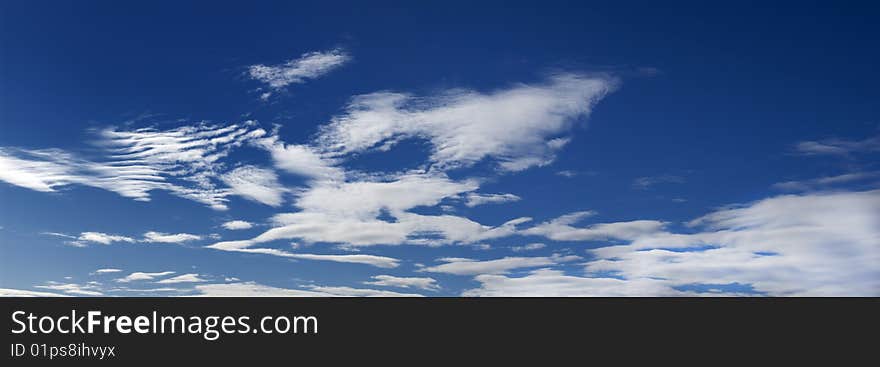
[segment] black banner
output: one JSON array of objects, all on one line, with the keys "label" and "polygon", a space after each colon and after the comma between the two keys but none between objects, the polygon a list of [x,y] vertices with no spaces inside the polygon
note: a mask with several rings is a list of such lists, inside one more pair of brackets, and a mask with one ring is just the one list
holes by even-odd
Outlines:
[{"label": "black banner", "polygon": [[[819,299],[789,298],[738,299],[646,298],[642,299],[526,298],[432,298],[426,299],[392,298],[371,299],[357,298],[109,298],[34,299],[1,298],[4,334],[4,365],[37,364],[164,362],[245,363],[271,360],[295,362],[314,361],[361,360],[365,362],[393,361],[404,356],[419,356],[412,363],[431,361],[471,361],[475,359],[519,361],[526,357],[541,361],[589,361],[601,356],[622,361],[644,358],[662,362],[689,359],[696,353],[715,353],[720,359],[739,358],[767,353],[801,358],[829,353],[835,347],[844,347],[847,352],[838,357],[844,359],[870,351],[877,328],[878,299]],[[89,334],[90,310],[94,324]],[[159,324],[165,318],[164,333]]]}]

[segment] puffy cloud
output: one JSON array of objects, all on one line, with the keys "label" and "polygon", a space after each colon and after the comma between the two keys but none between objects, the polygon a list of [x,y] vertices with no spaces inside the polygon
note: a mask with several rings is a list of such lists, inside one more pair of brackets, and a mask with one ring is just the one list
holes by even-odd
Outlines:
[{"label": "puffy cloud", "polygon": [[176,273],[173,271],[166,271],[162,272],[155,272],[151,273],[145,272],[134,272],[123,278],[116,279],[116,282],[126,283],[128,282],[146,280],[152,280],[158,278],[167,276]]},{"label": "puffy cloud", "polygon": [[181,243],[185,242],[199,240],[203,238],[198,235],[183,233],[174,234],[170,234],[159,232],[151,231],[144,234],[144,241],[154,243]]},{"label": "puffy cloud", "polygon": [[450,90],[438,96],[420,98],[401,93],[381,92],[358,96],[347,106],[345,114],[334,117],[330,123],[322,128],[318,143],[325,151],[340,155],[375,148],[388,149],[398,141],[408,138],[424,138],[434,146],[430,159],[433,169],[445,169],[471,165],[486,158],[495,158],[501,170],[516,171],[547,164],[554,159],[556,151],[569,140],[561,135],[568,133],[575,119],[587,116],[596,102],[614,88],[615,81],[605,77],[562,74],[553,77],[545,84],[521,85],[487,94],[465,90]]},{"label": "puffy cloud", "polygon": [[347,53],[340,49],[334,49],[329,51],[304,53],[299,58],[288,61],[282,64],[270,66],[260,64],[249,66],[248,71],[250,77],[266,84],[273,89],[280,89],[292,84],[298,84],[303,83],[308,79],[313,79],[321,76],[341,66],[350,60],[351,58]]},{"label": "puffy cloud", "polygon": [[555,255],[548,257],[506,257],[499,259],[481,261],[472,259],[462,258],[443,258],[438,260],[446,263],[439,265],[423,268],[418,271],[426,272],[443,273],[458,275],[501,274],[515,269],[536,267],[559,264],[561,263],[580,260],[580,257],[572,255],[566,256]]},{"label": "puffy cloud", "polygon": [[427,290],[437,290],[440,288],[435,279],[427,277],[399,277],[388,275],[378,275],[371,277],[374,280],[364,282],[364,284],[382,286],[405,288],[417,288]]},{"label": "puffy cloud", "polygon": [[241,220],[234,220],[226,222],[221,225],[222,227],[228,230],[243,230],[252,228],[253,224],[249,222]]},{"label": "puffy cloud", "polygon": [[522,234],[543,236],[553,240],[562,241],[603,240],[630,240],[661,231],[666,223],[650,220],[639,220],[626,222],[604,223],[594,224],[587,227],[576,227],[572,226],[583,219],[596,213],[588,211],[582,211],[568,214],[552,220],[521,231]]},{"label": "puffy cloud", "polygon": [[469,193],[466,198],[465,205],[469,207],[474,207],[479,205],[488,204],[494,204],[517,201],[522,200],[519,196],[512,194],[487,194]]},{"label": "puffy cloud", "polygon": [[157,282],[159,284],[166,284],[187,283],[193,283],[206,282],[207,280],[200,278],[199,274],[191,273],[187,273],[189,274],[184,274],[177,276],[169,278],[163,279]]},{"label": "puffy cloud", "polygon": [[232,192],[247,199],[271,206],[280,206],[283,202],[283,197],[287,190],[279,182],[277,176],[273,171],[252,166],[241,166],[225,174],[221,177],[222,181],[228,185]]}]

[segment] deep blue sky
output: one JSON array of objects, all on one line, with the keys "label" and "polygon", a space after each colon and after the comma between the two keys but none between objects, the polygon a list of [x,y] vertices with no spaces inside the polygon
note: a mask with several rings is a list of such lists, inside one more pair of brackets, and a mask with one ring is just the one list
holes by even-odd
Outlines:
[{"label": "deep blue sky", "polygon": [[[880,7],[867,3],[819,2],[676,2],[661,6],[654,2],[500,2],[364,3],[238,2],[19,2],[0,5],[0,147],[31,149],[58,148],[88,157],[95,156],[94,131],[110,126],[171,128],[207,120],[218,125],[256,119],[264,129],[280,123],[279,137],[290,144],[307,144],[321,125],[340,114],[353,96],[387,90],[426,96],[460,88],[489,93],[563,72],[610,75],[620,79],[619,88],[596,104],[588,119],[579,119],[570,133],[572,140],[549,166],[496,175],[480,165],[448,174],[454,179],[491,176],[479,192],[517,194],[522,201],[457,209],[457,214],[493,227],[515,217],[532,217],[537,224],[575,211],[592,210],[600,214],[578,225],[639,220],[661,220],[677,231],[693,232],[681,224],[730,204],[743,204],[787,193],[772,186],[779,182],[876,171],[876,149],[844,156],[806,156],[795,151],[798,142],[831,140],[864,141],[878,135],[878,111]],[[95,279],[87,274],[101,268],[120,268],[120,276],[136,271],[197,273],[221,282],[228,277],[292,290],[308,284],[370,288],[433,295],[454,295],[481,285],[470,276],[415,271],[414,263],[433,265],[438,257],[463,257],[486,260],[512,256],[549,256],[554,253],[573,253],[585,259],[553,267],[579,277],[589,249],[611,244],[603,241],[562,241],[516,236],[489,241],[491,251],[458,244],[435,247],[411,245],[365,247],[359,252],[405,260],[395,269],[199,249],[216,241],[207,239],[182,245],[126,243],[72,247],[44,231],[76,235],[91,231],[137,237],[146,232],[221,234],[224,240],[252,238],[268,228],[260,227],[243,232],[224,231],[219,224],[236,218],[264,225],[273,214],[293,211],[290,198],[278,209],[233,196],[225,213],[157,190],[150,203],[137,202],[105,190],[70,184],[46,194],[0,181],[0,288],[30,289],[50,281],[81,284]],[[263,102],[259,97],[261,84],[247,76],[248,65],[276,65],[308,52],[343,49],[352,61],[316,79],[292,85]],[[403,143],[396,154],[352,158],[346,168],[374,171],[399,170],[425,158],[425,146]],[[378,274],[436,278],[441,291],[366,286],[361,283]],[[264,153],[246,148],[237,156],[241,163],[272,166]],[[832,189],[855,192],[876,186],[876,180],[847,182]],[[509,251],[509,246],[543,242],[547,247],[530,253]],[[306,249],[314,253],[341,253],[331,245],[316,244]],[[284,185],[301,186],[301,178],[279,174]],[[508,271],[507,276],[525,275],[535,267]],[[745,287],[724,280],[728,289],[750,291]],[[413,212],[439,214],[438,208],[419,208]],[[656,183],[639,189],[640,177]],[[578,173],[569,179],[558,174],[561,170]]]}]

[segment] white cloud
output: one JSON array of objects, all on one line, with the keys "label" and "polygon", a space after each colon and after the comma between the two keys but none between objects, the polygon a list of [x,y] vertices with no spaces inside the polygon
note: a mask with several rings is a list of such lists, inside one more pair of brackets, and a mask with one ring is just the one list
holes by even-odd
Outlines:
[{"label": "white cloud", "polygon": [[60,291],[69,294],[88,296],[99,296],[104,295],[97,286],[89,284],[84,285],[72,283],[60,283],[51,281],[43,285],[35,286],[35,288],[54,290]]},{"label": "white cloud", "polygon": [[313,148],[305,145],[286,144],[280,141],[277,136],[274,135],[258,141],[257,145],[270,153],[276,168],[298,175],[303,176],[319,181],[331,181],[338,182],[343,181],[345,177],[345,173],[343,169],[332,166],[338,162],[319,153]]},{"label": "white cloud", "polygon": [[665,224],[664,222],[649,220],[639,220],[626,222],[604,223],[594,224],[587,227],[573,227],[572,225],[587,217],[596,214],[593,212],[586,211],[571,213],[521,231],[520,234],[533,235],[539,235],[553,240],[560,241],[605,240],[630,240],[661,231]]},{"label": "white cloud", "polygon": [[474,207],[479,205],[488,204],[496,204],[508,202],[512,202],[522,200],[519,196],[512,194],[487,194],[469,193],[466,198],[465,205],[469,207]]},{"label": "white cloud", "polygon": [[862,140],[829,139],[818,141],[806,141],[798,143],[795,147],[796,152],[805,155],[838,155],[842,156],[857,153],[880,152],[880,135]]},{"label": "white cloud", "polygon": [[35,291],[15,289],[4,288],[0,288],[0,297],[68,297],[65,295],[56,293]]},{"label": "white cloud", "polygon": [[636,189],[645,190],[649,189],[653,186],[660,184],[669,183],[684,183],[685,179],[681,176],[669,175],[660,175],[658,176],[652,176],[640,177],[634,180],[633,185]]},{"label": "white cloud", "polygon": [[374,280],[364,282],[364,284],[382,286],[405,288],[417,288],[427,290],[437,290],[440,288],[435,279],[427,277],[399,277],[388,275],[378,275],[371,277]]},{"label": "white cloud", "polygon": [[222,227],[228,230],[243,230],[252,228],[253,224],[249,222],[241,220],[234,220],[226,222],[221,225]]},{"label": "white cloud", "polygon": [[206,247],[213,249],[225,251],[262,254],[305,260],[330,261],[334,262],[364,264],[370,265],[383,268],[393,268],[399,266],[399,260],[393,258],[380,256],[362,254],[342,255],[309,254],[301,253],[296,253],[270,248],[250,248],[254,245],[253,241],[244,240],[242,241],[230,241],[222,242]]},{"label": "white cloud", "polygon": [[[412,172],[376,181],[359,181],[340,183],[322,183],[300,191],[294,205],[300,208],[300,212],[279,214],[271,218],[274,227],[249,240],[251,245],[285,239],[298,239],[307,243],[336,243],[353,246],[415,244],[438,245],[454,243],[472,243],[513,234],[516,230],[515,225],[529,219],[520,218],[495,227],[483,225],[465,218],[451,215],[422,215],[407,211],[422,206],[437,206],[443,199],[456,197],[460,194],[476,190],[479,186],[475,180],[452,181],[443,173]],[[392,218],[381,218],[383,214]]]},{"label": "white cloud", "polygon": [[799,181],[788,181],[774,184],[775,188],[788,191],[808,191],[826,188],[830,186],[855,182],[869,179],[879,176],[880,172],[855,172],[839,175],[822,177]]},{"label": "white cloud", "polygon": [[278,215],[273,219],[277,226],[248,241],[251,245],[285,239],[297,238],[308,243],[338,243],[353,246],[419,244],[435,246],[453,243],[472,243],[507,236],[516,232],[515,225],[525,218],[513,220],[496,227],[486,226],[462,217],[447,215],[428,216],[405,212],[396,214],[396,222],[389,222],[377,219],[364,219],[304,211]]},{"label": "white cloud", "polygon": [[163,272],[156,272],[152,273],[142,272],[134,272],[123,278],[116,279],[116,282],[120,282],[124,283],[128,282],[146,280],[152,280],[158,278],[167,276],[176,273],[173,271],[165,271]]},{"label": "white cloud", "polygon": [[42,232],[39,234],[57,237],[72,239],[77,239],[77,237],[63,233],[57,232]]},{"label": "white cloud", "polygon": [[176,293],[162,296],[177,296],[177,294],[191,292],[191,289],[179,288],[164,287],[156,288],[136,288],[122,287],[118,287],[113,289],[114,292],[120,292],[143,293],[151,294],[154,293]]},{"label": "white cloud", "polygon": [[138,201],[150,201],[150,190],[165,190],[175,195],[205,204],[219,210],[226,209],[226,197],[232,193],[227,189],[217,187],[215,180],[223,165],[219,160],[227,156],[231,149],[264,136],[267,132],[255,127],[254,121],[224,126],[208,125],[184,126],[168,130],[146,128],[127,131],[110,128],[99,131],[97,143],[101,156],[97,160],[89,160],[72,153],[57,149],[30,150],[24,149],[0,148],[0,180],[19,186],[42,192],[54,192],[57,188],[70,185],[84,185],[107,190]]},{"label": "white cloud", "polygon": [[203,284],[194,286],[199,296],[214,297],[328,297],[332,296],[331,294],[314,291],[280,288],[262,285],[252,282],[241,282],[239,283],[213,284]]},{"label": "white cloud", "polygon": [[531,243],[526,245],[510,247],[512,250],[516,252],[529,251],[541,249],[546,247],[546,244],[542,243]]},{"label": "white cloud", "polygon": [[192,273],[188,273],[173,277],[164,279],[157,282],[159,284],[166,284],[187,283],[195,283],[204,282],[208,281],[199,277],[199,274]]},{"label": "white cloud", "polygon": [[266,84],[273,89],[280,89],[292,84],[298,84],[303,83],[308,79],[313,79],[321,76],[339,67],[349,61],[351,57],[341,49],[334,49],[329,51],[319,52],[311,52],[302,54],[300,58],[288,61],[279,65],[269,66],[260,64],[250,66],[248,70],[250,77]]},{"label": "white cloud", "polygon": [[108,245],[115,242],[124,242],[133,243],[137,241],[133,238],[119,235],[115,235],[98,232],[82,232],[77,239],[77,241],[99,243],[99,244]]},{"label": "white cloud", "polygon": [[395,142],[408,138],[422,138],[431,142],[433,149],[430,159],[433,169],[445,169],[471,165],[486,158],[495,158],[503,171],[518,171],[534,166],[546,165],[554,159],[556,151],[569,140],[559,135],[568,133],[575,119],[588,116],[593,104],[614,88],[615,80],[603,77],[590,77],[573,74],[560,74],[543,84],[521,85],[487,94],[465,90],[452,90],[433,97],[419,98],[399,93],[381,92],[358,96],[348,106],[344,115],[334,117],[330,123],[322,128],[318,143],[325,151],[340,155],[376,148],[389,149]]},{"label": "white cloud", "polygon": [[443,258],[438,260],[446,263],[439,265],[423,268],[418,271],[425,272],[444,273],[458,275],[501,274],[515,269],[545,266],[580,260],[580,257],[572,255],[568,256],[555,255],[548,257],[506,257],[499,259],[481,261],[472,259],[460,258]]},{"label": "white cloud", "polygon": [[159,232],[151,231],[144,234],[144,241],[152,243],[181,243],[185,242],[199,240],[203,238],[198,235],[190,234],[186,233],[170,234]]},{"label": "white cloud", "polygon": [[222,181],[228,185],[232,192],[245,198],[251,200],[271,206],[280,206],[283,202],[283,197],[287,190],[279,182],[277,176],[273,171],[252,166],[244,166],[236,168],[232,171],[225,174],[221,177]]},{"label": "white cloud", "polygon": [[597,257],[585,267],[590,272],[612,272],[626,279],[663,278],[669,287],[693,284],[748,284],[756,291],[776,296],[857,296],[880,295],[880,191],[876,191],[824,193],[778,196],[742,206],[722,209],[693,221],[689,224],[703,231],[689,234],[660,232],[638,238],[627,245],[606,247],[590,250]]},{"label": "white cloud", "polygon": [[442,175],[412,173],[399,176],[389,181],[373,182],[361,181],[344,183],[337,185],[320,185],[300,194],[295,203],[297,207],[309,212],[320,212],[342,217],[375,218],[383,208],[393,213],[398,213],[419,206],[433,206],[438,204],[442,199],[477,189],[479,185],[474,181],[455,182]]},{"label": "white cloud", "polygon": [[263,285],[252,282],[239,282],[241,283],[211,284],[196,285],[195,287],[200,296],[217,297],[365,297],[385,297],[422,296],[418,294],[409,294],[378,290],[343,287],[309,286],[310,290],[296,289],[287,289]]},{"label": "white cloud", "polygon": [[[541,269],[519,278],[487,273],[476,277],[481,287],[463,292],[464,296],[663,296],[686,295],[744,295],[742,287],[750,287],[754,292],[775,296],[867,296],[880,294],[880,191],[838,192],[778,196],[745,205],[721,209],[688,223],[696,232],[684,234],[671,233],[654,226],[649,230],[611,234],[603,233],[598,237],[626,240],[629,244],[590,249],[595,258],[585,264],[586,277],[567,275],[557,270]],[[569,228],[569,224],[580,219],[586,213],[576,213],[558,220],[553,226],[541,225],[548,235],[569,239],[597,238],[596,228]],[[710,286],[718,291],[687,290],[691,286]],[[450,264],[470,262],[465,259],[451,259]],[[726,285],[737,285],[724,291]]]},{"label": "white cloud", "polygon": [[309,286],[308,288],[314,291],[323,292],[335,297],[424,297],[420,294],[408,293],[401,293],[384,290],[364,289],[340,286]]},{"label": "white cloud", "polygon": [[512,277],[489,274],[479,275],[474,279],[482,284],[479,288],[464,291],[461,296],[472,297],[598,297],[650,296],[676,296],[688,294],[669,288],[666,282],[659,280],[645,278],[629,280],[623,280],[612,278],[594,278],[565,275],[560,271],[548,269],[538,269],[523,277]]},{"label": "white cloud", "polygon": [[121,272],[122,271],[121,269],[111,268],[104,268],[102,269],[98,269],[94,271],[94,274],[104,274]]}]

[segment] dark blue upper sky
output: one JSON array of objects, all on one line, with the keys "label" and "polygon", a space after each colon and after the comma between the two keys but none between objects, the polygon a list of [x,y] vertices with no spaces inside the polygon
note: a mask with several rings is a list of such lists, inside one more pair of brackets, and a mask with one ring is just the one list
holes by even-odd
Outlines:
[{"label": "dark blue upper sky", "polygon": [[[426,97],[463,89],[487,94],[527,84],[536,85],[561,72],[616,78],[619,86],[596,104],[588,118],[577,118],[568,134],[572,141],[556,153],[553,163],[513,173],[498,173],[485,163],[445,173],[453,180],[481,177],[480,193],[513,193],[522,199],[498,205],[458,206],[456,214],[491,227],[518,217],[531,217],[535,225],[569,213],[590,210],[599,214],[573,226],[641,220],[663,221],[671,232],[692,233],[699,230],[682,224],[732,204],[743,204],[791,193],[778,183],[854,174],[870,178],[824,182],[801,192],[862,193],[876,185],[878,118],[880,7],[866,2],[673,2],[661,6],[655,2],[400,2],[367,3],[323,2],[19,2],[0,5],[0,147],[30,150],[56,148],[93,160],[100,155],[95,132],[108,127],[169,129],[201,122],[223,125],[254,119],[266,131],[279,124],[278,137],[289,144],[308,144],[334,116],[341,116],[354,96],[388,90]],[[579,255],[582,260],[553,262],[545,267],[582,277],[584,264],[599,255],[584,250],[631,242],[632,238],[554,240],[523,235],[485,241],[492,250],[476,250],[472,244],[375,246],[353,251],[319,243],[302,250],[314,253],[360,253],[402,259],[402,265],[389,271],[368,266],[199,249],[213,243],[208,234],[221,232],[223,241],[249,239],[267,230],[273,214],[294,212],[295,192],[278,208],[231,196],[226,212],[155,190],[149,203],[137,202],[106,190],[73,184],[48,193],[0,182],[0,288],[30,289],[47,282],[84,284],[98,268],[121,268],[120,276],[137,271],[196,273],[216,281],[232,277],[282,288],[333,286],[379,288],[362,284],[378,274],[435,278],[441,289],[387,288],[410,293],[454,295],[489,283],[459,274],[419,271],[445,257],[489,260],[510,257]],[[305,82],[280,89],[265,101],[259,98],[266,86],[248,76],[249,65],[277,65],[307,53],[341,49],[351,58],[344,66]],[[345,169],[386,173],[415,168],[431,153],[419,140],[402,142],[388,154],[366,151],[346,159]],[[203,240],[182,246],[117,243],[80,248],[63,245],[66,239],[40,233],[51,232],[73,236],[89,231],[136,237],[150,230],[166,233],[197,233]],[[761,289],[750,276],[726,277],[713,281],[681,281],[675,287],[714,283],[727,290],[772,293],[776,288]],[[264,151],[244,146],[233,165],[272,166]],[[261,224],[245,236],[225,233],[217,226],[235,218]],[[797,147],[803,142],[826,142],[850,150],[844,154],[813,154]],[[495,277],[524,276],[541,265],[487,273]],[[278,174],[282,184],[292,189],[305,187],[301,176]],[[532,252],[510,252],[507,247],[543,242],[547,246]],[[407,210],[429,216],[444,212],[436,205]],[[282,239],[269,247],[282,247],[291,241]],[[104,279],[101,293],[111,294]]]}]

